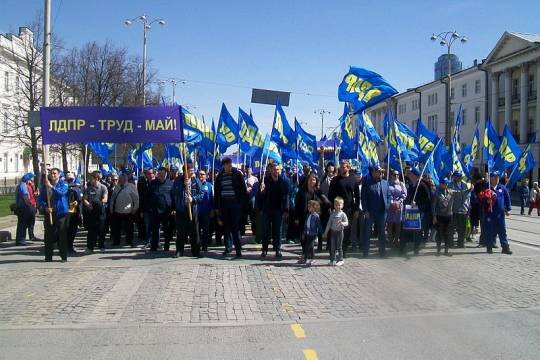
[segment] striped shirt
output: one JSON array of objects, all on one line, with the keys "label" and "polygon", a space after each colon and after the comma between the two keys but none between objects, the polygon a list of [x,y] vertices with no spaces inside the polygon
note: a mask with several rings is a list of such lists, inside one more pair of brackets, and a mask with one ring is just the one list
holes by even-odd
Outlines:
[{"label": "striped shirt", "polygon": [[226,199],[234,199],[235,197],[235,193],[233,185],[232,174],[223,173],[221,177],[222,190],[221,194],[221,198]]}]

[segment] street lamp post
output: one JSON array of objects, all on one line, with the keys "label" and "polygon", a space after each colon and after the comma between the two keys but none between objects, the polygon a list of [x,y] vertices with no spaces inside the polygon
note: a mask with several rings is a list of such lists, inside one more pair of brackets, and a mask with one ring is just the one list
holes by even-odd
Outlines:
[{"label": "street lamp post", "polygon": [[327,110],[323,108],[319,109],[314,110],[314,114],[320,114],[321,116],[321,139],[323,138],[324,134],[324,115],[326,114],[330,114],[330,111]]},{"label": "street lamp post", "polygon": [[447,31],[436,34],[432,34],[430,39],[434,42],[435,41],[440,40],[439,45],[447,47],[447,61],[448,65],[447,74],[448,81],[447,100],[447,111],[446,118],[447,118],[445,130],[446,132],[445,137],[445,141],[446,145],[449,145],[451,140],[451,132],[453,125],[452,126],[453,119],[450,118],[451,110],[451,48],[454,42],[459,39],[462,44],[468,41],[466,37],[457,33],[457,31]]},{"label": "street lamp post", "polygon": [[175,102],[175,93],[177,84],[184,84],[187,82],[184,80],[179,80],[172,78],[169,79],[161,80],[157,83],[161,86],[163,86],[167,83],[170,83],[172,86],[172,103],[174,106]]},{"label": "street lamp post", "polygon": [[165,25],[165,20],[161,18],[151,20],[148,16],[143,14],[137,17],[130,19],[125,20],[125,25],[130,26],[134,21],[138,19],[143,25],[143,58],[142,81],[142,86],[143,106],[146,105],[146,101],[145,86],[146,80],[147,50],[147,33],[151,28],[151,24],[157,23],[162,26]]}]

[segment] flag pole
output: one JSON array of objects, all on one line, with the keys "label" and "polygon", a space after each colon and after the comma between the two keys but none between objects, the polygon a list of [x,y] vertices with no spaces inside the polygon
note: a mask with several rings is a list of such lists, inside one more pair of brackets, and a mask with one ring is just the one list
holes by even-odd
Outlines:
[{"label": "flag pole", "polygon": [[[188,178],[187,158],[188,156],[187,146],[185,142],[182,143],[183,147],[181,154],[183,151],[184,153],[184,185],[184,195],[187,199],[188,196],[191,197],[191,188],[190,183],[191,179]],[[188,204],[188,217],[191,222],[193,219],[191,207],[191,204]]]},{"label": "flag pole", "polygon": [[[387,181],[389,180],[390,162],[390,154],[391,150],[390,143],[391,136],[390,129],[390,123],[391,121],[390,114],[388,115],[387,130],[388,137],[387,142]],[[394,135],[395,137],[395,133],[394,131]],[[386,110],[389,111],[391,110]]]},{"label": "flag pole", "polygon": [[[426,168],[430,161],[432,161],[436,148],[438,147],[442,140],[442,138],[440,138],[431,153],[430,156],[424,165],[421,173],[419,179],[419,183],[421,180],[422,178]],[[412,201],[413,205],[415,203],[415,199],[418,191],[419,185],[420,184],[418,183],[416,187],[414,195]]]}]

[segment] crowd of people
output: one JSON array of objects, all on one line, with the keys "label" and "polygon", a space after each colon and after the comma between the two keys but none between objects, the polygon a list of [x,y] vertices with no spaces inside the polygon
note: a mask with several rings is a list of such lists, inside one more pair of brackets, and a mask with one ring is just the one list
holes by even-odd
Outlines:
[{"label": "crowd of people", "polygon": [[[465,181],[462,173],[457,171],[440,180],[438,186],[416,167],[406,167],[402,173],[391,169],[387,177],[384,169],[374,164],[364,176],[361,169],[352,169],[350,161],[342,161],[337,168],[331,161],[315,169],[310,167],[283,169],[272,162],[256,177],[249,167],[235,168],[230,158],[223,158],[220,171],[208,174],[203,168],[196,171],[192,164],[187,164],[181,173],[177,167],[148,168],[138,179],[131,171],[103,176],[100,171],[93,171],[83,185],[70,173],[63,174],[58,168],[50,169],[38,189],[33,183],[33,173],[26,174],[17,187],[16,198],[17,229],[16,245],[25,245],[26,232],[34,240],[33,230],[36,213],[40,210],[44,214],[45,261],[52,261],[55,244],[63,261],[76,252],[74,241],[80,228],[86,229],[86,254],[97,251],[106,252],[106,246],[138,246],[133,232],[137,229],[138,240],[148,252],[171,251],[171,241],[175,240],[173,257],[183,257],[188,243],[191,257],[204,257],[210,246],[224,246],[223,257],[242,257],[242,238],[246,233],[246,226],[250,225],[255,241],[262,244],[261,258],[267,257],[271,242],[275,258],[282,258],[282,242],[301,243],[302,254],[297,263],[311,265],[317,252],[329,252],[329,265],[341,266],[350,251],[359,250],[365,258],[370,254],[371,238],[377,238],[378,256],[385,257],[390,246],[406,256],[411,242],[413,254],[418,254],[422,245],[429,241],[436,242],[436,254],[450,255],[450,248],[462,248],[478,234],[478,244],[492,254],[498,235],[503,254],[512,254],[507,240],[505,218],[511,209],[509,192],[505,185],[505,177],[495,171],[484,176],[478,171],[473,172],[471,182]],[[522,199],[521,214],[529,201],[529,215],[535,206],[540,213],[540,191],[536,182],[531,190],[525,181],[519,190]],[[408,221],[418,218],[418,224],[411,227]],[[110,242],[105,242],[108,233]]]}]

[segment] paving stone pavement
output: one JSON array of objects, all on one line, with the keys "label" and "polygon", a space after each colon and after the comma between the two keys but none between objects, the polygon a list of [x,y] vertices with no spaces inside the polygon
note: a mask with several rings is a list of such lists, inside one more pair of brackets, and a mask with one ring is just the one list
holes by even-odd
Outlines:
[{"label": "paving stone pavement", "polygon": [[69,267],[37,265],[29,267],[0,267],[0,327],[51,326],[68,326],[76,324],[157,324],[164,323],[187,324],[246,323],[332,319],[440,313],[460,313],[535,308],[540,307],[540,252],[536,251],[530,256],[489,256],[469,247],[469,252],[448,258],[429,255],[409,258],[369,259],[348,258],[344,267],[314,266],[310,268],[295,266],[291,260],[275,264],[249,261],[232,261],[210,262],[206,259],[196,260],[183,258],[173,261],[115,266],[84,266],[83,262],[68,263]]}]

